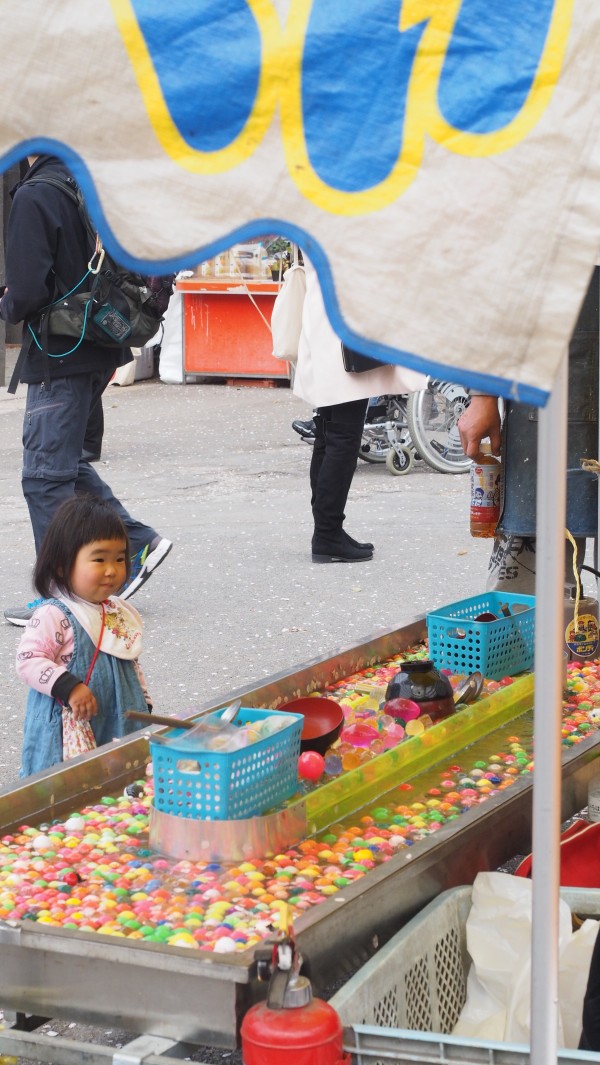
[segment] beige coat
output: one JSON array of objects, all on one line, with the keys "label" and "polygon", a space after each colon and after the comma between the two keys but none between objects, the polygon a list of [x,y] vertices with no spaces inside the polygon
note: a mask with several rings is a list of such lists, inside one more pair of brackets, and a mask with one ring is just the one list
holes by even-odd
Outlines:
[{"label": "beige coat", "polygon": [[425,388],[425,375],[404,367],[396,366],[377,367],[372,370],[356,374],[346,372],[343,365],[340,339],[333,331],[326,314],[316,271],[308,259],[304,256],[306,276],[306,296],[304,304],[301,334],[293,388],[295,394],[316,408],[386,394],[403,394]]}]

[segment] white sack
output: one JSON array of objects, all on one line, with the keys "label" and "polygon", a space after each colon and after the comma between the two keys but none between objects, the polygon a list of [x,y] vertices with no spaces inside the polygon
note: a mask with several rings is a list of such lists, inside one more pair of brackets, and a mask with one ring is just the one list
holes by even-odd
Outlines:
[{"label": "white sack", "polygon": [[[467,981],[467,1000],[453,1034],[459,1037],[524,1044],[530,1043],[530,1006],[532,885],[530,880],[501,873],[480,873],[474,883],[471,910],[466,924],[467,946],[472,962]],[[576,932],[571,931],[571,915],[568,905],[562,899],[559,904],[559,981],[560,989],[558,1045],[576,1048],[580,1038],[583,1000],[598,923],[589,920]]]},{"label": "white sack", "polygon": [[175,290],[169,304],[164,321],[164,334],[162,339],[159,363],[159,375],[162,382],[169,383],[183,383],[183,298],[180,291]]},{"label": "white sack", "polygon": [[273,349],[272,353],[274,357],[281,360],[296,361],[302,327],[302,319],[306,288],[305,268],[297,264],[292,266],[285,272],[283,282],[274,302],[271,317],[271,325]]}]

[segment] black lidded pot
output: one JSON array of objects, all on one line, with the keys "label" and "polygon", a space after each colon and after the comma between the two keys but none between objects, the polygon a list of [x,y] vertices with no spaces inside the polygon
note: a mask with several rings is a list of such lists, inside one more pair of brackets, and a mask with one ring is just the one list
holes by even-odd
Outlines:
[{"label": "black lidded pot", "polygon": [[396,698],[410,699],[421,707],[421,713],[429,715],[434,724],[455,713],[453,690],[447,676],[438,671],[431,660],[425,659],[417,660],[403,662],[398,673],[390,681],[386,694],[386,701]]}]

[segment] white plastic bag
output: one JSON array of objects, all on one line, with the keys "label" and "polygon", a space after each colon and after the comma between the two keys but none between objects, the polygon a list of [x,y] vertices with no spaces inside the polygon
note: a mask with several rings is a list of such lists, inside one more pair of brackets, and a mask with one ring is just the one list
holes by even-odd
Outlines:
[{"label": "white plastic bag", "polygon": [[[530,1010],[532,887],[530,880],[501,873],[480,873],[473,884],[472,907],[466,924],[467,946],[472,963],[468,976],[466,1003],[452,1035],[462,1037],[523,1044],[530,1043]],[[577,1048],[581,1029],[583,1000],[598,923],[587,920],[577,932],[572,932],[570,909],[562,899],[559,904],[559,983],[560,989],[558,1045]]]},{"label": "white plastic bag", "polygon": [[[111,380],[112,385],[127,386],[132,385],[135,380],[135,372],[136,364],[135,357],[128,363],[117,368]],[[134,353],[136,349],[132,349],[132,353]]]},{"label": "white plastic bag", "polygon": [[183,351],[183,299],[182,292],[176,289],[170,301],[164,320],[164,333],[161,344],[159,363],[159,373],[160,379],[163,383],[182,384],[184,379],[183,368],[184,364]]},{"label": "white plastic bag", "polygon": [[278,359],[290,361],[296,361],[298,356],[298,348],[302,327],[302,315],[306,290],[306,284],[304,267],[299,265],[293,265],[285,272],[282,286],[277,295],[274,304],[271,317],[271,324],[273,347],[273,356]]}]

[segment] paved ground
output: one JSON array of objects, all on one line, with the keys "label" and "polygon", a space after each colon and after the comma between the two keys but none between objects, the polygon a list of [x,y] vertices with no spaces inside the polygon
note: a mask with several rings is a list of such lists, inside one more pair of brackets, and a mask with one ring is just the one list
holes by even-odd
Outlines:
[{"label": "paved ground", "polygon": [[[309,447],[291,429],[291,419],[309,413],[287,388],[228,387],[216,384],[176,386],[153,379],[125,388],[110,385],[105,400],[105,445],[99,470],[131,512],[150,523],[176,543],[170,556],[134,600],[146,623],[144,667],[157,711],[170,713],[296,665],[316,655],[332,652],[379,628],[389,628],[436,605],[479,591],[483,586],[488,545],[470,538],[468,527],[468,477],[438,474],[420,464],[404,478],[394,477],[385,468],[359,463],[347,509],[347,528],[355,535],[376,542],[375,560],[355,565],[313,565],[310,556],[311,525],[308,490]],[[20,438],[25,389],[22,385],[15,399],[0,389],[1,511],[0,604],[4,606],[26,603],[31,597],[32,536],[20,485]],[[13,660],[20,630],[0,621],[0,782],[5,785],[16,777],[26,691],[14,674]]]},{"label": "paved ground", "polygon": [[[479,591],[484,584],[488,545],[471,539],[468,529],[468,477],[440,475],[420,464],[406,478],[393,477],[385,468],[359,463],[347,509],[349,531],[376,544],[375,560],[357,565],[316,566],[311,563],[308,470],[310,450],[291,429],[291,420],[310,413],[287,389],[163,384],[156,378],[125,388],[110,386],[105,400],[106,432],[101,472],[129,509],[176,542],[171,555],[135,599],[146,623],[144,667],[157,711],[170,713],[295,666],[316,655],[330,653],[380,628],[391,628],[427,609]],[[0,599],[2,606],[24,603],[31,597],[30,580],[33,552],[29,520],[20,487],[20,438],[25,389],[13,399],[0,389],[1,511]],[[16,678],[13,662],[20,630],[0,621],[0,786],[10,785],[18,771],[25,689]],[[64,1036],[120,1045],[123,1033],[69,1027],[63,1024],[48,1027]],[[205,1048],[192,1056],[196,1061],[238,1063],[240,1054]]]}]

